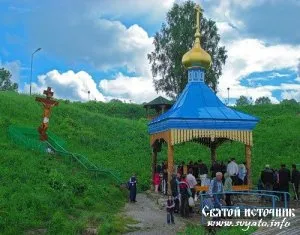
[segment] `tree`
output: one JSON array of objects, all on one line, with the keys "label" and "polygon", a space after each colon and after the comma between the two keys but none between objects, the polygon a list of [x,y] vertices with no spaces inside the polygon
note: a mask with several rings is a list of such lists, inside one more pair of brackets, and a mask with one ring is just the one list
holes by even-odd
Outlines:
[{"label": "tree", "polygon": [[[153,43],[155,48],[148,56],[148,59],[151,65],[153,80],[156,91],[164,91],[169,97],[174,98],[182,92],[187,82],[187,72],[184,68],[181,61],[184,54],[190,49],[191,49],[194,41],[195,28],[196,24],[195,3],[191,1],[187,1],[181,5],[175,3],[167,15],[166,23],[163,23],[160,31],[155,34]],[[205,81],[215,92],[217,89],[218,80],[222,73],[222,67],[225,63],[227,57],[225,47],[219,46],[220,37],[215,22],[202,16],[200,28],[201,32],[201,47],[211,55],[212,59],[212,67],[206,71]]]},{"label": "tree", "polygon": [[241,106],[250,105],[250,100],[245,96],[240,96],[239,99],[236,100],[236,104],[237,106]]},{"label": "tree", "polygon": [[111,99],[110,102],[113,103],[123,103],[121,100],[114,98],[115,99]]},{"label": "tree", "polygon": [[291,105],[298,104],[296,100],[294,99],[283,99],[280,103],[284,105]]},{"label": "tree", "polygon": [[11,73],[7,70],[3,68],[1,68],[0,71],[0,91],[17,91],[18,87],[18,84],[11,81]]},{"label": "tree", "polygon": [[271,104],[271,99],[270,101],[269,97],[260,97],[256,99],[255,104],[258,105]]}]

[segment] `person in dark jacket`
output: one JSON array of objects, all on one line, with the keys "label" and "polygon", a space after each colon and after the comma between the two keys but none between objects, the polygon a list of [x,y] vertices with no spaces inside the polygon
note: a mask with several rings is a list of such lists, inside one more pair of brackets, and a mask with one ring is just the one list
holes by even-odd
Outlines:
[{"label": "person in dark jacket", "polygon": [[136,195],[137,189],[136,184],[137,186],[137,182],[136,178],[135,173],[133,173],[131,178],[130,179],[128,183],[129,184],[130,196],[130,201],[132,202],[136,202]]},{"label": "person in dark jacket", "polygon": [[195,161],[192,168],[193,170],[193,174],[196,179],[199,177],[199,172],[198,163]]},{"label": "person in dark jacket", "polygon": [[167,195],[168,183],[168,174],[167,169],[164,169],[163,173],[162,184],[162,193],[165,195]]},{"label": "person in dark jacket", "polygon": [[292,178],[291,182],[293,185],[295,193],[294,199],[298,199],[299,201],[299,186],[300,176],[300,172],[296,169],[296,165],[294,163],[292,166]]},{"label": "person in dark jacket", "polygon": [[225,162],[221,161],[220,166],[220,172],[224,175],[227,171],[227,166],[223,163]]},{"label": "person in dark jacket", "polygon": [[161,173],[162,171],[162,167],[159,163],[156,168],[156,172]]},{"label": "person in dark jacket", "polygon": [[175,174],[174,175],[173,173],[172,178],[170,182],[172,194],[175,204],[174,213],[178,213],[179,211],[179,197],[178,186],[178,182],[177,178]]},{"label": "person in dark jacket", "polygon": [[177,174],[178,172],[181,176],[183,174],[185,162],[183,160],[179,166],[178,165]]},{"label": "person in dark jacket", "polygon": [[[263,190],[272,191],[273,189],[274,179],[274,175],[272,170],[271,170],[269,165],[266,165],[264,170],[261,173],[261,181],[263,186]],[[262,196],[261,200],[265,199],[266,201],[270,201],[271,199],[271,197],[266,197]],[[266,193],[267,195],[267,192]]]},{"label": "person in dark jacket", "polygon": [[218,169],[218,163],[215,161],[214,161],[210,169],[211,173],[211,178],[214,178],[216,173]]},{"label": "person in dark jacket", "polygon": [[166,168],[167,170],[167,165],[165,161],[163,161],[161,165],[161,172],[163,173]]},{"label": "person in dark jacket", "polygon": [[189,206],[188,199],[190,195],[191,197],[191,193],[189,189],[189,186],[186,179],[186,175],[183,174],[181,178],[181,180],[179,184],[181,199],[180,213],[182,217],[189,217]]},{"label": "person in dark jacket", "polygon": [[246,171],[247,173],[244,180],[244,185],[248,185],[248,175],[249,169],[247,167],[247,163],[245,162],[242,163],[246,166]]},{"label": "person in dark jacket", "polygon": [[[279,191],[279,174],[277,169],[273,169],[273,179],[274,177],[273,191]],[[276,195],[280,197],[280,196],[277,192],[277,195],[275,192],[275,196]]]},{"label": "person in dark jacket", "polygon": [[175,224],[174,217],[174,212],[175,204],[173,199],[171,195],[169,195],[168,198],[166,207],[167,211],[167,223],[170,224],[170,223]]},{"label": "person in dark jacket", "polygon": [[269,165],[266,165],[264,170],[261,173],[261,180],[264,186],[264,190],[272,191],[273,189],[274,180],[273,171],[271,170]]},{"label": "person in dark jacket", "polygon": [[204,174],[208,174],[208,169],[205,163],[202,162],[202,160],[199,160],[198,163],[199,173],[200,175]]},{"label": "person in dark jacket", "polygon": [[[279,171],[279,190],[283,192],[289,192],[290,173],[291,172],[287,169],[285,164],[283,164],[282,163],[281,168]],[[288,201],[289,199],[289,195],[287,195]],[[284,197],[282,195],[282,201]]]}]

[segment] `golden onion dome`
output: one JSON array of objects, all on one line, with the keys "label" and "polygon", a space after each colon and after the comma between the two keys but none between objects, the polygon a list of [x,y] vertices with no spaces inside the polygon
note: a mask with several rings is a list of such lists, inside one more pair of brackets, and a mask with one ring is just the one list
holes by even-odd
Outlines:
[{"label": "golden onion dome", "polygon": [[195,40],[192,49],[185,53],[182,58],[182,63],[186,69],[193,67],[201,67],[205,69],[209,68],[211,64],[211,56],[204,50],[202,48],[200,44],[200,36],[201,38],[200,31],[200,17],[201,9],[198,4],[195,8],[197,12],[196,17],[197,22],[196,27]]}]

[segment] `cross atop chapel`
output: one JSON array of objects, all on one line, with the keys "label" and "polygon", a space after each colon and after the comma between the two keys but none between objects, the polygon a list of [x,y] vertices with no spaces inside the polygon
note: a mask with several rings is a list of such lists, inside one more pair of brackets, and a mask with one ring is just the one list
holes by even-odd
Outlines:
[{"label": "cross atop chapel", "polygon": [[196,14],[196,28],[199,33],[200,31],[200,17],[202,16],[203,12],[203,11],[198,4],[195,6]]}]

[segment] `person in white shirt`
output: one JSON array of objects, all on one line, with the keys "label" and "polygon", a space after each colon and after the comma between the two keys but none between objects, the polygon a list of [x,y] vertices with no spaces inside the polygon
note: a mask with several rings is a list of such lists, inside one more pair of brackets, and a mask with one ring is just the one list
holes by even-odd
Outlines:
[{"label": "person in white shirt", "polygon": [[195,188],[194,188],[197,184],[196,178],[194,177],[192,173],[193,173],[193,170],[191,169],[189,169],[189,173],[186,178],[187,182],[192,193],[192,197],[194,198],[195,194]]},{"label": "person in white shirt", "polygon": [[235,158],[232,158],[230,163],[227,166],[227,172],[232,179],[234,185],[236,185],[238,182],[238,177],[239,169],[238,165],[235,161]]},{"label": "person in white shirt", "polygon": [[[194,200],[195,196],[195,187],[197,184],[196,178],[194,177],[193,173],[193,169],[191,168],[189,169],[189,173],[186,177],[187,183],[188,184],[192,194],[192,197]],[[189,208],[190,213],[193,213],[193,209],[194,208],[190,207]]]}]

